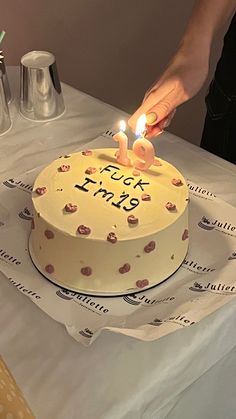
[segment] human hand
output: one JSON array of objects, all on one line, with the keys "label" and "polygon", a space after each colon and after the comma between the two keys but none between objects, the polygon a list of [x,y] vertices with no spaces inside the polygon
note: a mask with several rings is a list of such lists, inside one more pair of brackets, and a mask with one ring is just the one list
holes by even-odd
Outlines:
[{"label": "human hand", "polygon": [[161,133],[170,123],[175,113],[177,107],[191,98],[200,90],[208,74],[209,62],[209,52],[207,48],[199,50],[191,51],[191,47],[187,52],[184,48],[180,48],[163,74],[151,87],[145,94],[142,104],[127,122],[134,132],[135,128],[138,119],[141,114],[146,114],[147,122],[147,132],[146,137],[151,138]]}]

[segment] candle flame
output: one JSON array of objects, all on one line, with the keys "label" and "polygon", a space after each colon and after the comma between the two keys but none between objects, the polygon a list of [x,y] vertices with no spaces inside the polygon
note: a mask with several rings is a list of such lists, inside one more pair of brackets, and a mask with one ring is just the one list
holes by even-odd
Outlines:
[{"label": "candle flame", "polygon": [[136,134],[137,137],[141,137],[143,134],[145,130],[146,124],[146,115],[144,114],[142,114],[138,119],[137,121],[135,134]]},{"label": "candle flame", "polygon": [[121,120],[119,125],[120,129],[120,131],[125,132],[126,130],[126,122],[123,120]]}]

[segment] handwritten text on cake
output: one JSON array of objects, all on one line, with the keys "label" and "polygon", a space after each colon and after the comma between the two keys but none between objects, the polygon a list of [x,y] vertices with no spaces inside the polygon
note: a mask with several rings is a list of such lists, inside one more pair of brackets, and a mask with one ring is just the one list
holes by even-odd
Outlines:
[{"label": "handwritten text on cake", "polygon": [[[112,191],[108,191],[108,190],[102,187],[102,181],[99,182],[85,176],[85,180],[82,185],[76,184],[75,187],[82,191],[86,192],[90,191],[92,186],[99,184],[100,188],[94,191],[93,196],[100,196],[108,201],[112,200],[110,204],[118,208],[122,208],[126,211],[131,211],[139,205],[140,201],[138,198],[130,198],[130,194],[123,192],[118,198],[118,200],[113,200],[115,195]],[[120,168],[116,166],[112,165],[108,165],[100,170],[100,173],[107,172],[112,180],[122,182],[125,186],[129,186],[136,190],[144,191],[145,185],[149,185],[149,182],[145,182],[141,179],[138,180],[131,176],[127,177],[123,174],[119,173]]]}]

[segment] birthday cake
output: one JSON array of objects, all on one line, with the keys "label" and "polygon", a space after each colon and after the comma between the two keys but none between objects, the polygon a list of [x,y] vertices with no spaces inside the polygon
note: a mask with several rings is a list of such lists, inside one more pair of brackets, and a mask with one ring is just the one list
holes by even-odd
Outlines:
[{"label": "birthday cake", "polygon": [[[136,170],[133,166],[124,166],[117,162],[114,149],[97,149],[84,151],[61,157],[53,162],[40,173],[35,182],[32,195],[34,214],[29,243],[29,249],[33,262],[40,272],[51,281],[67,289],[93,295],[118,295],[127,294],[157,285],[174,273],[181,264],[187,252],[188,244],[188,189],[182,174],[172,165],[161,159],[156,159],[155,164],[145,171]],[[133,151],[128,150],[128,156],[131,162],[137,159]]]}]

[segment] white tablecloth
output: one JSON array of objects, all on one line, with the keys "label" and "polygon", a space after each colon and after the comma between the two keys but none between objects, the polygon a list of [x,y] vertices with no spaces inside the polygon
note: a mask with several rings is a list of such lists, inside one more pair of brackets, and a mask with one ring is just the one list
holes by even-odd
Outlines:
[{"label": "white tablecloth", "polygon": [[[55,322],[41,311],[27,298],[16,290],[4,277],[0,275],[0,352],[17,380],[38,419],[170,419],[210,419],[235,418],[236,404],[235,396],[236,368],[236,335],[235,331],[236,305],[233,301],[199,323],[162,338],[158,341],[146,343],[125,336],[104,332],[91,347],[85,348],[72,339],[61,325]],[[9,176],[17,161],[21,161],[23,171],[33,169],[31,162],[31,153],[37,153],[38,164],[45,164],[55,158],[60,151],[70,152],[81,144],[89,142],[126,115],[118,110],[84,94],[64,85],[63,90],[67,110],[62,118],[51,123],[37,124],[22,119],[17,113],[17,106],[13,104],[11,111],[14,118],[13,128],[6,136],[0,137],[0,180]],[[231,204],[236,205],[236,167],[170,134],[166,133],[156,140],[159,155],[177,166],[195,183],[203,186]],[[18,83],[16,69],[9,68],[11,85],[16,95]]]}]

